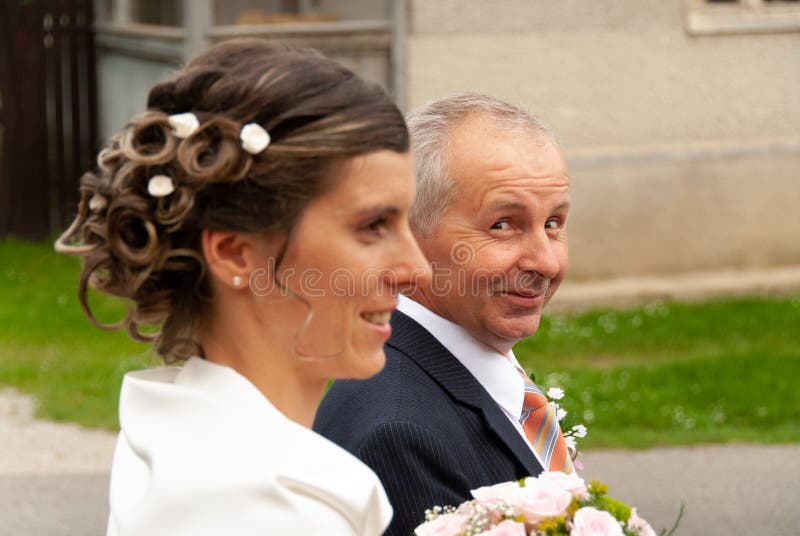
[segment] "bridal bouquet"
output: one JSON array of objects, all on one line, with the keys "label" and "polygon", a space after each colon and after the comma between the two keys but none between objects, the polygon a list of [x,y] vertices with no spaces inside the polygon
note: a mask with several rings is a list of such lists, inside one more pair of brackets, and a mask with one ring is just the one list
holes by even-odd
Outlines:
[{"label": "bridal bouquet", "polygon": [[596,481],[588,485],[575,473],[552,472],[544,472],[539,476],[480,488],[472,491],[473,500],[464,503],[457,507],[434,507],[426,512],[426,521],[415,529],[415,536],[555,536],[559,535],[578,536],[656,536],[656,532],[645,520],[639,517],[635,509],[607,496],[607,486]]}]

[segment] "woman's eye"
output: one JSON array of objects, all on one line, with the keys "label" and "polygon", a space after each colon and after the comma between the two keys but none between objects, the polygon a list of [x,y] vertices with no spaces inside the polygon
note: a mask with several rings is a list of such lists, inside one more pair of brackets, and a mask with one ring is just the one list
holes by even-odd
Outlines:
[{"label": "woman's eye", "polygon": [[381,236],[386,232],[388,225],[388,221],[386,217],[382,217],[372,220],[366,224],[363,229],[368,232],[375,235]]},{"label": "woman's eye", "polygon": [[492,230],[507,230],[510,228],[510,224],[511,223],[506,220],[501,220],[499,221],[494,223],[491,227]]}]

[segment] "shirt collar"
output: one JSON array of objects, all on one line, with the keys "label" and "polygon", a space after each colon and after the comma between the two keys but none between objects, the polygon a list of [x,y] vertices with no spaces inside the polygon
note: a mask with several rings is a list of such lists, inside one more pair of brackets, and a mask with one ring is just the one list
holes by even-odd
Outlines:
[{"label": "shirt collar", "polygon": [[486,390],[505,412],[517,419],[521,416],[524,395],[524,380],[517,370],[520,366],[512,350],[505,354],[500,353],[476,339],[463,327],[436,314],[417,302],[400,294],[399,299],[398,310],[413,319],[428,331],[451,353],[458,359]]}]

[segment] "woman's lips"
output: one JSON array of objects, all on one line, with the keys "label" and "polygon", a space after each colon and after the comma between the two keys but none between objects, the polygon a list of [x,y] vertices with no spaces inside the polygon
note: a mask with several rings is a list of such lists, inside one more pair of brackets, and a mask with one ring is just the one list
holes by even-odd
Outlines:
[{"label": "woman's lips", "polygon": [[360,315],[370,329],[377,334],[379,338],[385,340],[390,337],[392,330],[391,326],[389,323],[393,309],[379,312],[365,312]]},{"label": "woman's lips", "polygon": [[368,322],[379,325],[385,325],[389,323],[392,313],[392,309],[387,311],[377,312],[367,312],[361,313],[361,317],[365,319]]}]

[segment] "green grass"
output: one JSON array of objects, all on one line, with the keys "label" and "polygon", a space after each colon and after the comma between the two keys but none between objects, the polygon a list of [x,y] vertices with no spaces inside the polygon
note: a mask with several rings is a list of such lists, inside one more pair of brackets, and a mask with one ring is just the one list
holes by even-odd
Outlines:
[{"label": "green grass", "polygon": [[[795,385],[800,374],[800,296],[780,299],[746,298],[697,304],[655,303],[630,311],[598,311],[586,314],[545,317],[538,333],[514,348],[522,364],[535,372],[540,384],[563,387],[568,393],[562,404],[570,411],[566,421],[586,423],[590,433],[581,443],[582,447],[640,446],[737,441],[800,442],[800,390]],[[51,244],[33,244],[9,240],[0,242],[0,382],[37,395],[41,417],[115,429],[119,385],[125,372],[154,363],[149,346],[130,341],[125,333],[101,331],[90,324],[80,311],[76,295],[79,261],[53,253]],[[93,308],[102,320],[112,321],[124,315],[125,303],[93,295]]]},{"label": "green grass", "polygon": [[582,444],[587,447],[646,447],[656,445],[739,441],[800,442],[800,391],[795,384],[800,372],[800,297],[774,299],[753,297],[694,304],[656,302],[632,311],[605,311],[545,318],[537,334],[517,345],[515,352],[523,365],[536,373],[537,380],[545,386],[562,386],[568,393],[562,404],[569,412],[567,424],[584,422],[590,430]]},{"label": "green grass", "polygon": [[[73,421],[88,426],[115,429],[117,425],[117,400],[122,376],[129,370],[145,366],[153,361],[148,346],[132,342],[124,332],[110,332],[97,329],[82,315],[77,298],[79,263],[76,259],[53,253],[51,244],[36,244],[7,240],[0,242],[0,385],[8,385],[36,395],[39,403],[38,415],[59,421]],[[112,321],[124,315],[126,305],[118,300],[92,295],[92,305],[101,320]]]}]

